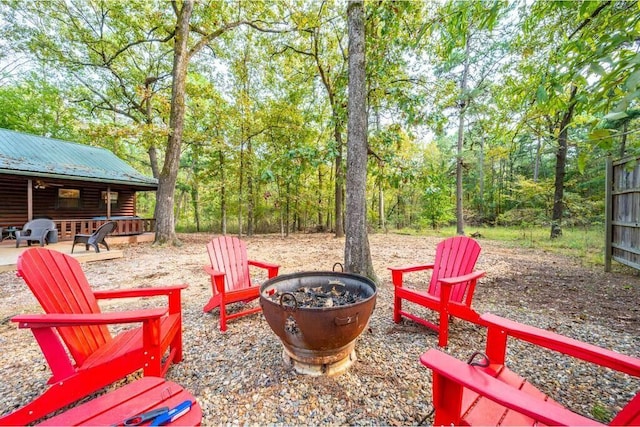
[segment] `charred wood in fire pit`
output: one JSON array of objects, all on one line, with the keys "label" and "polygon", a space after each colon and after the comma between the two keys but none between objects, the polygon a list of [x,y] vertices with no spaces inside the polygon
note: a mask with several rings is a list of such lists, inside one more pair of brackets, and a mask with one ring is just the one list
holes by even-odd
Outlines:
[{"label": "charred wood in fire pit", "polygon": [[325,285],[321,285],[313,287],[303,286],[298,288],[291,292],[276,291],[267,298],[285,307],[296,308],[324,308],[349,305],[354,304],[367,298],[368,296],[357,292],[353,292],[347,289],[346,285],[338,280],[331,280]]}]

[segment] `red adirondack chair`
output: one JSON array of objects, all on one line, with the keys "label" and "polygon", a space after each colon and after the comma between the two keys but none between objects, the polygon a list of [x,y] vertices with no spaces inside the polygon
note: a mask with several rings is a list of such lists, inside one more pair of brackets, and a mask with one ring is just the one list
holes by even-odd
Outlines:
[{"label": "red adirondack chair", "polygon": [[[477,280],[485,275],[484,271],[473,271],[481,249],[479,245],[474,239],[463,236],[456,236],[444,240],[437,245],[435,261],[431,264],[405,266],[401,267],[390,267],[394,289],[394,306],[393,319],[395,323],[399,323],[402,316],[433,329],[439,333],[439,346],[445,347],[448,342],[449,316],[454,316],[478,324],[479,315],[471,306]],[[403,285],[403,277],[407,273],[425,270],[432,270],[430,283],[428,289],[414,289]],[[403,309],[402,299],[438,312],[439,320],[437,324],[407,311]]]},{"label": "red adirondack chair", "polygon": [[[421,363],[433,370],[433,401],[435,409],[434,425],[519,425],[558,425],[573,426],[604,425],[596,421],[573,412],[551,399],[526,380],[505,366],[508,337],[517,339],[636,377],[640,377],[640,359],[621,354],[544,330],[522,324],[490,314],[485,314],[480,317],[488,327],[486,350],[488,366],[470,365],[435,349],[429,350],[420,357]],[[640,425],[640,391],[613,419],[609,425]]]},{"label": "red adirondack chair", "polygon": [[227,304],[239,302],[249,302],[259,297],[259,285],[252,285],[249,266],[253,266],[267,270],[268,279],[278,275],[279,265],[272,264],[248,259],[246,243],[236,237],[226,236],[220,236],[211,240],[207,245],[207,249],[211,265],[203,267],[211,277],[212,291],[213,295],[202,311],[208,312],[219,306],[220,310],[220,330],[223,332],[227,330],[227,321],[238,317],[256,313],[262,310],[260,306],[254,307],[229,314],[226,309]]},{"label": "red adirondack chair", "polygon": [[[164,287],[93,291],[77,260],[69,255],[42,248],[31,248],[20,254],[17,265],[18,275],[23,278],[43,308],[45,314],[18,315],[11,319],[21,328],[29,328],[37,341],[51,370],[50,387],[35,400],[0,419],[0,424],[23,425],[38,419],[141,369],[145,376],[164,376],[169,366],[182,360],[182,335],[181,292],[188,285],[179,285]],[[168,307],[108,313],[102,313],[97,300],[111,298],[153,297],[162,296],[168,298]],[[106,325],[140,323],[141,327],[129,329],[115,336],[110,333]]]}]

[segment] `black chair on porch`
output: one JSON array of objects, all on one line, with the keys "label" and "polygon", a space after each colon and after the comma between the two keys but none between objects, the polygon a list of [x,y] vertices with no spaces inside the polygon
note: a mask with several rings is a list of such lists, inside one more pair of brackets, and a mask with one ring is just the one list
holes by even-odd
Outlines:
[{"label": "black chair on porch", "polygon": [[72,249],[72,254],[76,244],[85,244],[86,250],[88,251],[90,246],[94,247],[96,252],[99,253],[100,252],[99,245],[103,245],[108,250],[110,250],[105,238],[109,234],[116,228],[117,223],[113,220],[102,225],[91,234],[75,234]]}]

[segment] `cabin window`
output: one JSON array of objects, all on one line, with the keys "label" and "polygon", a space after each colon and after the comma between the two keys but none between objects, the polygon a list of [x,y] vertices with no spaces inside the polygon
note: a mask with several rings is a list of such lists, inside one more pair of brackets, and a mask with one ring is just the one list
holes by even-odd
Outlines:
[{"label": "cabin window", "polygon": [[[114,192],[112,190],[109,194],[110,198],[110,203],[112,207],[116,207],[118,204],[118,192]],[[107,193],[106,191],[102,191],[101,196],[101,207],[105,207],[107,203]]]},{"label": "cabin window", "polygon": [[75,189],[59,188],[58,191],[58,208],[64,208],[62,209],[73,208],[81,208],[80,199],[80,189]]}]

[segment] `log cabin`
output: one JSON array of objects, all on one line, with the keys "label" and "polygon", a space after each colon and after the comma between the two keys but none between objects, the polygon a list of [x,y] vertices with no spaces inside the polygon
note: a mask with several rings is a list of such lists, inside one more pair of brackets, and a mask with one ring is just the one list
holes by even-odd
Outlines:
[{"label": "log cabin", "polygon": [[155,230],[155,219],[141,218],[136,213],[136,193],[142,191],[157,191],[157,179],[143,175],[107,149],[7,130],[0,128],[0,225],[6,238],[11,230],[18,229],[30,220],[38,218],[50,218],[57,224],[58,236],[49,236],[51,241],[72,240],[76,233],[90,233],[109,220],[116,221],[118,225],[112,235],[134,235]]}]

